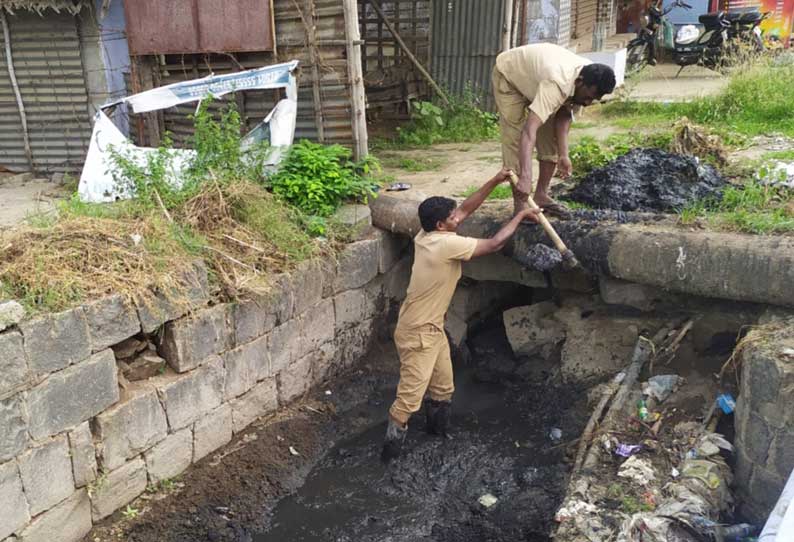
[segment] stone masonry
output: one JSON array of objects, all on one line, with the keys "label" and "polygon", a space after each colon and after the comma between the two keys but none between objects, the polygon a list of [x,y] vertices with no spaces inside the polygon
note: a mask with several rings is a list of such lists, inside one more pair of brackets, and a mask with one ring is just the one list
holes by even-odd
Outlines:
[{"label": "stone masonry", "polygon": [[736,415],[736,438],[737,458],[735,483],[742,502],[742,513],[756,522],[763,523],[773,508],[794,466],[794,412],[790,405],[794,404],[794,319],[771,324],[768,328],[762,327],[748,334],[741,358],[742,370],[740,395],[737,402]]},{"label": "stone masonry", "polygon": [[[407,239],[375,230],[370,236],[351,244],[334,260],[304,262],[291,273],[276,278],[273,292],[265,297],[232,303],[210,305],[207,271],[200,263],[185,272],[184,287],[179,292],[157,293],[151,302],[134,304],[120,296],[112,296],[56,314],[6,320],[0,332],[0,540],[78,542],[99,522],[141,495],[148,485],[177,476],[193,463],[209,457],[255,421],[300,398],[314,386],[355,364],[366,352],[387,311],[388,304],[403,299],[411,264]],[[145,338],[159,329],[158,353],[168,362],[165,372],[141,381],[119,385],[117,360],[111,348],[132,337]]]}]

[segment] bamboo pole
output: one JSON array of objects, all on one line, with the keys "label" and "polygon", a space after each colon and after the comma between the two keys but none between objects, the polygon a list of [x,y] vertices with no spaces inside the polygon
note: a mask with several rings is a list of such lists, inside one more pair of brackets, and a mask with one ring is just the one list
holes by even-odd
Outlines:
[{"label": "bamboo pole", "polygon": [[366,121],[366,98],[364,86],[361,59],[361,42],[359,25],[357,0],[343,0],[343,4],[345,23],[345,31],[348,71],[348,78],[351,89],[352,130],[355,145],[354,152],[355,157],[358,161],[368,155],[368,137]]},{"label": "bamboo pole", "polygon": [[318,135],[318,139],[321,143],[325,143],[324,124],[324,117],[322,99],[320,84],[320,71],[319,69],[320,57],[317,45],[316,18],[316,5],[314,0],[309,0],[309,19],[306,23],[306,29],[311,63],[313,99],[314,103],[315,123],[317,127]]},{"label": "bamboo pole", "polygon": [[419,60],[414,56],[392,24],[388,21],[377,0],[370,0],[373,8],[397,42],[400,47],[406,54],[417,69],[428,82],[433,89],[447,106],[451,105],[447,95],[438,85]]},{"label": "bamboo pole", "polygon": [[13,62],[10,38],[10,32],[4,9],[0,9],[0,24],[2,24],[4,40],[5,51],[7,62],[7,68],[16,99],[18,109],[21,121],[24,147],[27,160],[31,171],[35,170],[29,136],[26,113],[24,105],[16,76]]},{"label": "bamboo pole", "polygon": [[503,24],[502,45],[501,50],[505,51],[511,48],[512,40],[513,14],[513,10],[514,4],[513,0],[504,0],[504,17]]}]

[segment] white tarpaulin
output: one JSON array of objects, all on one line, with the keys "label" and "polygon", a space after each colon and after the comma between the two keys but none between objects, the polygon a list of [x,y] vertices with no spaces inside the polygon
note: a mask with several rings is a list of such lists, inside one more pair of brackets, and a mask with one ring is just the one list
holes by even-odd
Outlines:
[{"label": "white tarpaulin", "polygon": [[[298,60],[286,63],[230,74],[215,76],[172,84],[143,92],[104,106],[97,112],[88,152],[79,183],[78,194],[83,201],[99,203],[131,198],[134,194],[130,185],[118,181],[114,175],[115,164],[111,157],[111,149],[140,166],[145,166],[149,158],[157,149],[136,146],[132,144],[101,109],[125,103],[136,113],[150,112],[204,99],[211,96],[216,97],[240,90],[285,88],[287,97],[279,102],[266,119],[245,136],[242,144],[245,149],[258,141],[269,140],[271,150],[266,163],[273,166],[280,161],[293,141],[297,111],[297,85],[293,71],[298,67]],[[195,151],[187,149],[171,149],[171,169],[165,177],[176,186],[180,184],[181,174],[195,155]]]}]

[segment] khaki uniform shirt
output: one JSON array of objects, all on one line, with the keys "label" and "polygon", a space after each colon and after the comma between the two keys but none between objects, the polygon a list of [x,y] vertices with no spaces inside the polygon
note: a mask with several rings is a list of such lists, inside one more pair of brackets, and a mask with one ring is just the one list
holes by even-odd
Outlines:
[{"label": "khaki uniform shirt", "polygon": [[445,316],[462,273],[462,261],[468,261],[474,252],[478,242],[477,238],[463,237],[451,232],[426,232],[422,230],[414,239],[415,251],[411,277],[406,296],[399,314],[398,329],[411,329],[430,324],[443,331]]},{"label": "khaki uniform shirt", "polygon": [[505,51],[497,56],[496,67],[503,77],[531,103],[529,107],[544,123],[559,110],[574,93],[576,80],[583,66],[591,62],[560,46],[552,44],[530,44]]}]

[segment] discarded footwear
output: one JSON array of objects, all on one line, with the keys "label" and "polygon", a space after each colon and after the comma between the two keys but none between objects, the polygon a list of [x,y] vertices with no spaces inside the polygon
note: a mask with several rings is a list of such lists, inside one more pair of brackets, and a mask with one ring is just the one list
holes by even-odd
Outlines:
[{"label": "discarded footwear", "polygon": [[400,455],[407,432],[407,427],[404,427],[390,417],[388,422],[386,434],[381,454],[381,459],[385,464],[391,460],[396,458]]},{"label": "discarded footwear", "polygon": [[449,437],[449,431],[452,411],[451,410],[451,401],[439,401],[428,399],[425,402],[426,423],[427,422],[426,429],[428,433],[445,437]]},{"label": "discarded footwear", "polygon": [[556,217],[565,220],[571,219],[571,212],[569,208],[563,204],[555,202],[541,206],[541,208],[546,215]]}]

